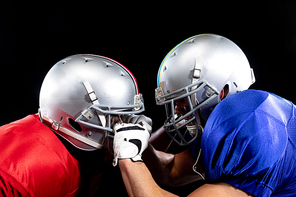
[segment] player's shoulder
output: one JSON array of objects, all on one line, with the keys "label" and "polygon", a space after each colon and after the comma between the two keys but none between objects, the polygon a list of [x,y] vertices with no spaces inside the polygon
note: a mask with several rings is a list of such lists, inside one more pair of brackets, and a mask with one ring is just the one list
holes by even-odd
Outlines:
[{"label": "player's shoulder", "polygon": [[296,107],[289,101],[276,95],[265,91],[253,90],[247,90],[228,97],[219,103],[213,111],[208,120],[205,127],[203,137],[204,139],[208,138],[212,138],[212,132],[216,132],[218,130],[225,135],[231,135],[235,132],[237,132],[236,138],[242,137],[243,139],[248,136],[252,137],[257,136],[260,140],[268,140],[267,136],[278,136],[276,135],[285,136],[284,132],[291,119],[295,118],[294,112]]},{"label": "player's shoulder", "polygon": [[293,103],[283,98],[272,93],[260,90],[255,90],[249,89],[251,90],[246,90],[229,96],[221,101],[215,108],[208,119],[207,124],[216,124],[224,121],[229,118],[234,117],[237,119],[241,118],[245,118],[242,114],[248,114],[252,113],[256,111],[256,116],[268,115],[272,116],[281,120],[284,118],[288,119],[291,115],[292,111],[290,110],[294,107]]},{"label": "player's shoulder", "polygon": [[[206,124],[202,138],[202,147],[207,165],[215,168],[207,171],[213,179],[217,178],[217,173],[226,172],[233,174],[245,174],[257,172],[267,168],[281,157],[285,149],[287,142],[287,135],[286,126],[292,116],[294,106],[292,103],[282,98],[267,92],[254,90],[248,90],[230,96],[217,105]],[[215,172],[214,175],[210,173]]]},{"label": "player's shoulder", "polygon": [[238,112],[254,110],[255,109],[263,103],[271,94],[271,93],[265,91],[255,90],[244,90],[246,91],[239,92],[231,95],[224,99],[217,105],[215,109],[220,109],[224,111],[226,110],[227,112],[234,113]]},{"label": "player's shoulder", "polygon": [[[79,163],[69,152],[64,145],[54,133],[49,128],[39,121],[39,117],[36,115],[29,115],[24,118],[5,125],[0,128],[0,142],[1,154],[0,161],[1,165],[0,170],[0,175],[1,179],[5,180],[7,184],[14,188],[23,189],[18,186],[21,185],[30,190],[29,192],[43,196],[41,193],[50,193],[53,197],[60,192],[66,193],[66,190],[77,189],[80,180]],[[62,182],[67,183],[73,182],[72,183],[56,190],[56,185],[50,183],[55,183],[57,178]]]},{"label": "player's shoulder", "polygon": [[248,89],[231,95],[221,101],[217,106],[219,107],[223,107],[231,105],[232,106],[244,106],[239,108],[238,109],[242,110],[247,108],[254,109],[259,107],[262,103],[267,102],[279,105],[291,105],[291,102],[277,95],[276,94],[261,90]]},{"label": "player's shoulder", "polygon": [[6,130],[22,128],[30,128],[28,127],[29,125],[33,126],[37,124],[38,125],[39,123],[39,127],[42,123],[39,120],[39,118],[37,114],[32,114],[18,120],[16,120],[14,121],[1,126],[0,129],[1,130]]},{"label": "player's shoulder", "polygon": [[[31,151],[36,150],[35,157],[38,151],[39,156],[43,156],[46,154],[60,155],[58,156],[64,155],[64,157],[69,157],[68,155],[70,154],[64,145],[54,133],[54,132],[40,121],[38,115],[34,114],[35,115],[29,115],[23,118],[2,126],[0,129],[0,147],[2,151],[1,153],[7,152],[8,155],[13,156],[9,152],[13,149],[15,153],[17,152],[21,152],[25,150],[29,150]],[[27,155],[30,156],[30,154]]]}]

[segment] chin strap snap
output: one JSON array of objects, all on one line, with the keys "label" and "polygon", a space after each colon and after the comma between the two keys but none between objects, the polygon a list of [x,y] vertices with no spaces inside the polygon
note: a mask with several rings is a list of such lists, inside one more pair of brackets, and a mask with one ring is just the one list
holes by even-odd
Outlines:
[{"label": "chin strap snap", "polygon": [[57,122],[53,120],[46,116],[44,116],[42,115],[40,110],[38,111],[39,115],[40,121],[44,124],[50,128],[56,133],[64,137],[63,133],[64,134],[72,137],[79,141],[80,141],[97,149],[99,149],[103,148],[103,145],[92,140],[79,134],[72,131],[62,126]]}]

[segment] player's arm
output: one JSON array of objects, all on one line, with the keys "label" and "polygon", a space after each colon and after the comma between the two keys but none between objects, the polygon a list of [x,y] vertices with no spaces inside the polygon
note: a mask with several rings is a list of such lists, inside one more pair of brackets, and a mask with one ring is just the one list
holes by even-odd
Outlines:
[{"label": "player's arm", "polygon": [[118,163],[121,171],[124,183],[128,192],[129,196],[167,196],[170,194],[168,192],[160,188],[155,182],[146,166],[142,161],[141,157],[143,152],[148,146],[149,133],[145,126],[138,124],[118,124],[114,126],[115,133],[113,146],[114,152],[114,166]]},{"label": "player's arm", "polygon": [[[162,184],[169,186],[174,186],[172,187],[184,185],[200,179],[202,177],[193,171],[193,165],[195,164],[196,160],[190,155],[188,150],[175,155],[156,150],[154,148],[150,143],[148,147],[145,151],[143,156],[145,163],[149,169],[153,176],[156,182]],[[203,174],[204,170],[203,166],[199,162],[196,165],[196,170],[202,174]]]},{"label": "player's arm", "polygon": [[212,196],[219,197],[238,197],[236,196],[243,197],[250,197],[251,195],[242,190],[239,189],[226,183],[218,183],[214,184],[206,184],[200,187],[191,193],[188,197],[208,197]]},{"label": "player's arm", "polygon": [[[125,184],[128,191],[129,196],[143,196],[141,197],[150,196],[156,196],[154,197],[163,196],[175,196],[175,195],[161,188],[157,185],[145,164],[142,162],[134,162],[129,159],[123,159],[119,161],[119,165],[122,175]],[[236,196],[245,197],[249,197],[249,194],[230,185],[225,183],[218,183],[216,184],[206,184],[200,187],[191,193],[188,197],[213,197],[211,196],[220,197],[238,197]]]},{"label": "player's arm", "polygon": [[[192,168],[196,161],[189,153],[189,150],[175,155],[167,153],[166,152],[172,141],[172,139],[168,136],[163,127],[162,127],[154,132],[152,134],[149,140],[149,144],[148,148],[144,151],[143,158],[145,163],[152,174],[153,178],[155,179],[157,183],[163,184],[169,186],[179,186],[184,185],[202,178],[198,174],[194,172]],[[202,174],[203,174],[204,170],[201,164],[199,162],[196,166],[196,170]]]},{"label": "player's arm", "polygon": [[[152,133],[149,139],[149,144],[148,148],[144,151],[143,158],[145,163],[149,169],[157,183],[159,183],[170,186],[178,186],[186,184],[200,179],[201,177],[192,170],[192,166],[194,165],[195,161],[191,156],[188,151],[186,151],[176,155],[165,153],[172,141],[172,140],[167,134],[163,127],[161,127],[156,131]],[[150,123],[152,126],[152,121],[147,117],[143,116],[128,116],[123,118],[123,122],[133,123],[133,124],[141,122],[141,121]],[[198,171],[203,174],[204,170],[201,164],[196,165]]]},{"label": "player's arm", "polygon": [[161,151],[166,152],[172,142],[172,140],[167,134],[164,128],[162,127],[160,128],[151,134],[151,136],[149,140],[149,143],[157,150]]},{"label": "player's arm", "polygon": [[[116,163],[119,158],[119,164],[123,179],[127,190],[130,196],[176,196],[161,188],[157,185],[145,164],[142,161],[141,157],[143,152],[148,146],[149,132],[145,128],[140,125],[122,124],[123,125],[118,125],[114,128],[115,132],[114,143],[114,151]],[[248,196],[248,194],[229,185],[224,183],[218,184],[207,184],[199,188],[192,193],[191,196],[211,196],[215,195],[224,197],[225,196]]]},{"label": "player's arm", "polygon": [[145,164],[142,162],[133,162],[132,160],[128,159],[122,159],[120,160],[119,161],[119,165],[122,175],[125,184],[128,192],[129,196],[143,196],[141,197],[149,196],[147,197],[153,196],[157,197],[158,196],[175,196],[175,195],[164,190],[157,185]]},{"label": "player's arm", "polygon": [[[194,181],[200,179],[200,176],[193,172],[192,167],[194,165],[195,161],[190,155],[188,151],[176,155],[165,153],[173,140],[168,136],[163,127],[161,127],[156,131],[152,133],[149,139],[150,144],[144,153],[143,158],[145,162],[157,183],[159,183],[170,186],[178,186],[186,184]],[[130,115],[122,117],[123,122],[135,124],[142,122],[146,122],[146,128],[148,126],[147,130],[151,133],[152,120],[146,116],[140,115]],[[203,169],[201,165],[197,163],[197,170],[202,173]]]}]

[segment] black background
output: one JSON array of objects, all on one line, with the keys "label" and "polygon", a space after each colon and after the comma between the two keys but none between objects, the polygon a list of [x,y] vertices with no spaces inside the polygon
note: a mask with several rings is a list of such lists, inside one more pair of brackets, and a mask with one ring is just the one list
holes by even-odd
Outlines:
[{"label": "black background", "polygon": [[5,124],[37,112],[39,92],[43,79],[48,71],[56,62],[70,55],[84,53],[102,55],[112,58],[126,66],[136,76],[140,91],[144,95],[146,110],[145,114],[153,119],[155,130],[163,124],[165,117],[163,107],[155,105],[154,92],[156,85],[157,71],[162,60],[173,47],[190,36],[203,33],[213,33],[222,35],[234,41],[245,53],[255,73],[256,81],[252,88],[270,91],[296,103],[295,84],[296,44],[296,1],[289,1],[252,3],[251,1],[237,1],[237,3],[213,2],[209,1],[205,2],[197,1],[192,2],[178,1],[152,3],[148,1],[133,1],[133,3],[108,1],[108,2],[97,1],[47,3],[43,1],[25,2],[4,1],[0,3],[0,77],[1,102],[0,125]]},{"label": "black background", "polygon": [[163,107],[155,105],[154,92],[158,68],[165,55],[176,45],[188,37],[202,33],[213,33],[222,35],[232,40],[242,48],[254,70],[257,82],[251,88],[265,90],[275,93],[292,101],[296,102],[294,68],[296,61],[296,39],[295,35],[296,27],[296,2],[286,1],[263,3],[250,3],[250,1],[238,1],[234,4],[195,1],[194,3],[185,1],[152,3],[141,0],[137,3],[96,2],[49,3],[43,2],[38,3],[2,1],[0,8],[0,36],[1,102],[0,125],[5,124],[33,113],[37,113],[39,92],[42,81],[49,69],[58,61],[70,55],[82,53],[96,54],[106,56],[118,61],[130,69],[137,79],[140,91],[144,96],[146,108],[145,114],[153,118],[155,130],[162,125],[165,117]]}]

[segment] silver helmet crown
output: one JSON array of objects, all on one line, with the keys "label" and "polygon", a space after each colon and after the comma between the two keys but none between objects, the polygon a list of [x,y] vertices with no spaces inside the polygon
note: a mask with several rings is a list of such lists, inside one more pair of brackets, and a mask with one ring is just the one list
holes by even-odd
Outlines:
[{"label": "silver helmet crown", "polygon": [[[184,134],[180,133],[178,128],[184,127],[190,122],[196,122],[194,116],[200,116],[205,120],[207,120],[211,112],[220,101],[220,93],[224,86],[228,85],[229,91],[228,95],[247,89],[255,82],[255,78],[253,72],[245,55],[241,49],[234,43],[230,40],[222,36],[211,34],[203,34],[188,38],[172,49],[165,57],[160,66],[157,78],[157,85],[155,98],[158,105],[166,105],[167,119],[164,125],[170,136],[179,136],[180,140],[175,140],[181,145],[187,145],[189,142],[185,139]],[[174,113],[174,101],[185,98],[189,101],[189,109],[186,115],[181,116]],[[190,141],[191,142],[195,139],[195,135]],[[193,117],[188,121],[191,116]],[[183,122],[187,119],[186,123]]]},{"label": "silver helmet crown", "polygon": [[47,74],[42,84],[39,103],[40,107],[39,111],[41,119],[45,122],[49,123],[51,128],[58,134],[80,149],[85,150],[93,150],[102,148],[105,144],[108,136],[112,136],[113,130],[111,127],[111,115],[140,113],[145,110],[142,97],[139,93],[137,83],[131,72],[121,64],[109,58],[95,55],[80,54],[68,57],[56,63]]}]

